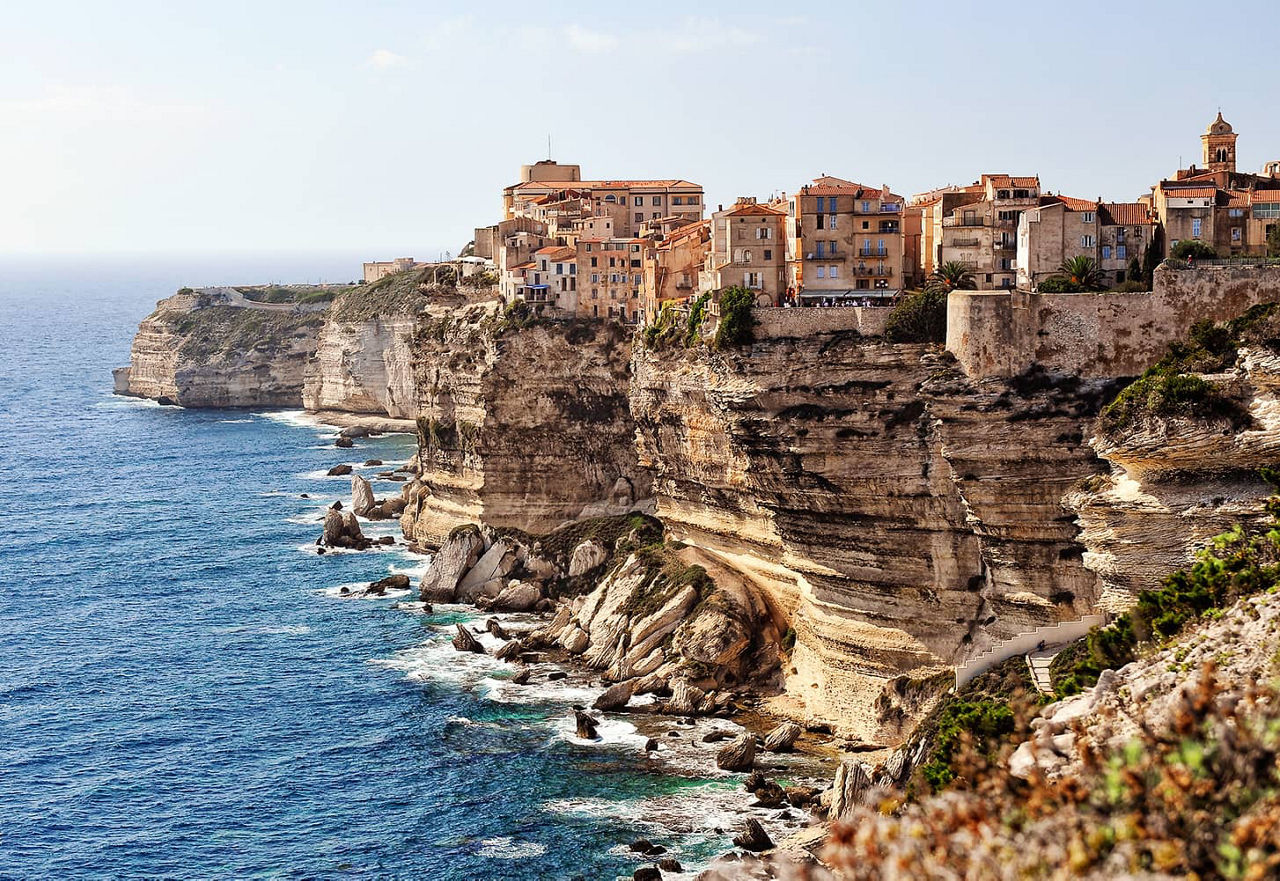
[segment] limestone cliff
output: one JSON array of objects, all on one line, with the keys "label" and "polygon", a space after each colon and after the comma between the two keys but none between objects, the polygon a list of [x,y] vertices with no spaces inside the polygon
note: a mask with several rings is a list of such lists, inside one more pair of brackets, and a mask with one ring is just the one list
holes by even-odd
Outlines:
[{"label": "limestone cliff", "polygon": [[1109,392],[1108,385],[1029,374],[1006,381],[971,382],[941,353],[923,346],[891,345],[848,331],[819,331],[800,336],[770,335],[735,353],[636,350],[632,400],[642,464],[653,470],[658,512],[671,532],[751,576],[796,632],[787,685],[790,711],[832,721],[864,737],[893,738],[898,732],[883,728],[876,700],[890,681],[905,674],[917,678],[941,671],[1001,639],[1039,624],[1082,616],[1095,604],[1097,578],[1082,565],[1073,518],[1060,501],[1071,484],[1103,468],[1083,439],[1084,430]]},{"label": "limestone cliff", "polygon": [[1125,425],[1099,425],[1092,444],[1111,467],[1109,472],[1081,484],[1066,500],[1079,516],[1082,543],[1088,548],[1084,563],[1100,575],[1104,587],[1101,605],[1116,612],[1129,606],[1140,591],[1158,587],[1164,576],[1192,561],[1195,551],[1235,524],[1265,520],[1265,500],[1276,490],[1259,471],[1280,466],[1280,355],[1266,344],[1242,348],[1227,369],[1204,378],[1247,418],[1241,419],[1228,413],[1204,416],[1145,414]]},{"label": "limestone cliff", "polygon": [[130,352],[130,366],[114,371],[116,393],[158,399],[192,407],[245,407],[266,406],[295,407],[301,405],[304,367],[316,350],[319,332],[324,322],[325,303],[308,305],[252,301],[234,289],[185,290],[158,303],[156,311],[142,321]]},{"label": "limestone cliff", "polygon": [[376,415],[411,420],[418,416],[418,398],[414,381],[413,340],[419,321],[428,305],[457,306],[465,301],[456,288],[429,284],[418,271],[390,275],[377,282],[345,291],[335,299],[319,338],[315,356],[306,368],[302,402],[307,410]]},{"label": "limestone cliff", "polygon": [[628,405],[629,329],[604,320],[526,320],[504,312],[497,303],[477,303],[454,308],[430,307],[411,344],[418,418],[420,478],[406,488],[407,509],[402,521],[406,536],[424,546],[437,546],[456,525],[469,522],[514,527],[540,533],[581,514],[621,513],[648,496],[648,481],[637,465],[633,424]]}]

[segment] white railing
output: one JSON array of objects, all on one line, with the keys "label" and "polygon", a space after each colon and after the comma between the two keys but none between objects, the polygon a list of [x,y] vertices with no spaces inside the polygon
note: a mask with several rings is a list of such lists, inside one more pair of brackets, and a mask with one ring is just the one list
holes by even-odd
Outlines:
[{"label": "white railing", "polygon": [[1083,637],[1095,626],[1104,626],[1107,622],[1107,617],[1103,612],[1073,620],[1037,628],[1017,635],[995,645],[956,668],[956,689],[961,688],[986,670],[1006,660],[1038,649],[1042,643],[1046,646],[1064,644]]}]

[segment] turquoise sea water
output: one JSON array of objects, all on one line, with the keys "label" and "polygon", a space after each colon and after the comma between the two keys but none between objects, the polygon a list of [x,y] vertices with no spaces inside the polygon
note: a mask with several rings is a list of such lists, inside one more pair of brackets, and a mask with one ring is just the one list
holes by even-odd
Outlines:
[{"label": "turquoise sea water", "polygon": [[7,501],[0,542],[4,576],[0,604],[0,877],[554,878],[628,878],[639,862],[624,845],[643,834],[691,866],[729,846],[714,810],[733,789],[733,778],[685,778],[651,762],[625,721],[610,722],[603,746],[578,744],[566,733],[568,704],[592,695],[581,687],[503,687],[500,664],[461,656],[446,647],[451,612],[425,618],[386,600],[341,599],[335,588],[424,565],[401,551],[317,556],[310,550],[325,503],[348,494],[348,481],[321,476],[337,462],[402,461],[412,452],[407,436],[369,439],[350,452],[334,449],[328,432],[291,414],[171,409],[111,396],[110,367],[125,364],[136,322],[181,284],[349,277],[348,261],[210,259],[202,261],[0,261],[0,466]]}]

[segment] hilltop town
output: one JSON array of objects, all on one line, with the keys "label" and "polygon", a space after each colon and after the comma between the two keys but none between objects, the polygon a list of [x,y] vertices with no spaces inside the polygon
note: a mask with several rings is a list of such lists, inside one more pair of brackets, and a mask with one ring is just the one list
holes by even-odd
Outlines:
[{"label": "hilltop town", "polygon": [[[791,192],[764,199],[744,196],[707,214],[702,186],[687,180],[586,180],[579,166],[546,160],[521,167],[519,181],[503,189],[501,221],[475,230],[474,242],[455,265],[459,275],[491,280],[507,304],[524,302],[538,312],[614,319],[633,324],[655,321],[664,303],[682,303],[707,295],[714,313],[718,292],[737,286],[754,292],[756,307],[889,306],[905,292],[942,277],[949,287],[982,291],[1151,290],[1153,268],[1167,257],[1229,260],[1280,255],[1280,161],[1267,162],[1259,174],[1237,171],[1236,134],[1220,113],[1201,136],[1201,161],[1151,185],[1150,194],[1132,202],[1108,202],[1047,191],[1036,174],[984,173],[971,185],[942,187],[905,199],[886,184],[871,185],[825,174]],[[402,258],[364,264],[365,283],[426,264]],[[1067,262],[1086,271],[1083,283],[1063,276]]]}]

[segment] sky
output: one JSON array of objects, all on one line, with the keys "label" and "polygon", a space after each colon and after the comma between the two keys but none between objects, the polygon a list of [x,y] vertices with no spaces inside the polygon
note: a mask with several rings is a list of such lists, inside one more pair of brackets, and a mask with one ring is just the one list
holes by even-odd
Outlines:
[{"label": "sky", "polygon": [[971,182],[984,172],[1040,174],[1045,191],[1132,201],[1161,177],[1199,158],[1199,136],[1220,108],[1239,134],[1239,164],[1249,171],[1280,155],[1280,54],[1267,24],[1274,20],[1274,0],[1229,3],[1218,23],[1201,3],[1004,2],[668,3],[241,2],[0,0],[0,254],[334,250],[425,259],[462,248],[474,227],[499,220],[501,187],[515,181],[519,165],[548,157],[578,164],[587,178],[684,178],[704,184],[709,205],[790,190],[825,172],[908,195],[938,186]]}]

